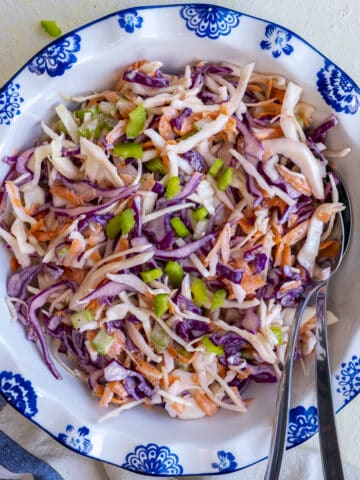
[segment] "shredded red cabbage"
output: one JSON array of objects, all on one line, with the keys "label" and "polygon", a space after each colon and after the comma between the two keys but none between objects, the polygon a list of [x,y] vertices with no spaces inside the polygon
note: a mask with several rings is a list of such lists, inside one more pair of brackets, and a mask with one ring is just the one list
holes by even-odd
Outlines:
[{"label": "shredded red cabbage", "polygon": [[182,125],[183,121],[185,118],[190,116],[192,112],[192,109],[187,107],[182,111],[180,115],[175,118],[171,119],[170,123],[171,123],[172,126],[180,131],[182,129]]},{"label": "shredded red cabbage", "polygon": [[157,69],[156,76],[151,77],[143,72],[135,70],[128,70],[124,72],[123,77],[124,80],[130,82],[137,83],[148,86],[148,87],[159,88],[167,87],[169,84],[169,79],[162,74],[160,70]]}]

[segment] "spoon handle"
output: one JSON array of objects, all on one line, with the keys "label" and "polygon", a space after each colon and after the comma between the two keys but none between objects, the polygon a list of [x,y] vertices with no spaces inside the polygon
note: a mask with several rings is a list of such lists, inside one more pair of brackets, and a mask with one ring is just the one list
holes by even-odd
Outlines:
[{"label": "spoon handle", "polygon": [[281,376],[275,409],[269,457],[265,474],[264,480],[276,480],[279,478],[283,454],[286,445],[288,421],[288,415],[290,403],[292,380],[293,363],[296,341],[298,334],[299,326],[309,297],[303,299],[298,303],[293,321],[290,326],[289,339],[285,355],[285,360],[284,369]]},{"label": "spoon handle", "polygon": [[344,480],[342,465],[337,436],[336,425],[332,398],[331,381],[327,335],[326,307],[327,303],[327,283],[318,290],[316,301],[316,335],[317,339],[316,348],[316,384],[318,409],[319,437],[322,462],[323,471],[325,480]]}]

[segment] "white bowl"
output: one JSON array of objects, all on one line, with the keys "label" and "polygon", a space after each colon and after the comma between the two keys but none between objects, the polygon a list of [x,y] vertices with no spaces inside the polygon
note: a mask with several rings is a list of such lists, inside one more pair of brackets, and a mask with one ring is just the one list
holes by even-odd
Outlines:
[{"label": "white bowl", "polygon": [[[187,63],[201,59],[216,61],[226,60],[241,64],[256,61],[256,71],[282,74],[304,87],[304,99],[315,106],[318,121],[335,112],[341,124],[329,134],[329,144],[336,150],[350,145],[353,151],[347,159],[337,161],[338,169],[347,183],[352,199],[354,222],[353,238],[349,253],[333,284],[330,298],[332,306],[341,321],[330,328],[330,343],[336,391],[334,401],[337,412],[359,393],[360,351],[360,335],[357,290],[357,282],[360,263],[357,247],[360,237],[360,171],[358,164],[360,157],[360,89],[343,71],[297,35],[275,24],[217,6],[188,4],[156,7],[138,7],[112,14],[80,28],[53,42],[33,57],[0,91],[0,157],[31,146],[40,133],[40,120],[51,118],[54,105],[62,101],[61,94],[81,94],[113,85],[122,66],[141,58],[160,59],[169,70],[181,69]],[[5,303],[8,256],[4,248],[0,252],[0,260],[4,266],[0,274],[0,391],[15,408],[65,445],[82,454],[138,472],[162,475],[201,474],[221,473],[243,469],[267,456],[277,385],[251,385],[246,395],[256,398],[246,415],[240,417],[226,411],[203,420],[183,422],[171,418],[159,410],[150,411],[142,409],[131,410],[112,420],[99,423],[98,419],[104,414],[83,384],[62,370],[63,381],[56,381],[45,367],[35,345],[26,340],[21,325],[12,323]],[[299,369],[296,380],[289,426],[288,447],[300,444],[317,431],[317,415],[313,393],[314,379],[311,373],[306,378]],[[1,175],[5,175],[5,165],[1,165]]]}]

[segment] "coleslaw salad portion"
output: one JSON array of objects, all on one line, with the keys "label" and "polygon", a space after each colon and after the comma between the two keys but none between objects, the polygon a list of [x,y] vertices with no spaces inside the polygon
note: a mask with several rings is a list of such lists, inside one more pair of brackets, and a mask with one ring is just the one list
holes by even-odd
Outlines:
[{"label": "coleslaw salad portion", "polygon": [[[12,316],[23,325],[28,339],[39,345],[45,363],[56,378],[61,379],[58,365],[87,382],[102,407],[117,406],[109,415],[140,405],[164,407],[171,416],[189,420],[213,415],[221,408],[244,414],[252,400],[245,395],[249,382],[275,382],[280,378],[289,328],[298,299],[309,290],[313,278],[326,278],[331,273],[328,261],[338,253],[341,243],[331,237],[335,215],[344,208],[338,200],[336,175],[327,170],[328,159],[348,153],[330,151],[325,144],[327,132],[338,123],[333,116],[316,128],[312,121],[313,107],[301,101],[302,87],[280,76],[254,72],[254,64],[242,65],[202,62],[186,66],[181,75],[163,73],[161,61],[136,61],[123,70],[114,89],[71,98],[71,108],[62,104],[55,107],[57,118],[49,125],[42,123],[43,137],[32,147],[2,159],[10,166],[0,189],[1,224],[0,235],[11,253],[7,303]],[[297,357],[302,358],[314,350],[314,311],[309,308],[301,326]]]}]

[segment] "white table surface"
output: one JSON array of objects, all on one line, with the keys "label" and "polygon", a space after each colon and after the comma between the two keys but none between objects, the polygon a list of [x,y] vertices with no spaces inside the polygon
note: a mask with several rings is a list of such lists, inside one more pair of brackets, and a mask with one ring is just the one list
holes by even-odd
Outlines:
[{"label": "white table surface", "polygon": [[[360,56],[359,51],[360,29],[360,0],[224,0],[220,1],[209,0],[209,2],[232,8],[279,23],[296,32],[345,70],[359,86],[360,83]],[[155,1],[87,0],[0,0],[0,86],[23,65],[23,64],[41,48],[52,40],[40,27],[40,19],[55,19],[64,33],[92,20],[120,9],[137,5],[154,4],[167,4],[172,3],[160,0]],[[360,468],[360,395],[338,414],[337,421],[343,460]],[[304,445],[309,448],[317,448],[318,439],[316,435]]]}]

